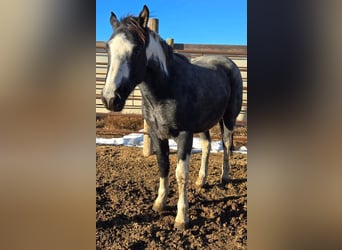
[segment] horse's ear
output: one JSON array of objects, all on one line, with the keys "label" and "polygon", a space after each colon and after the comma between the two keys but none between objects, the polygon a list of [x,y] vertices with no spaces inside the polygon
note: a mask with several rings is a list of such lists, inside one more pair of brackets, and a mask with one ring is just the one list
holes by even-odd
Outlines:
[{"label": "horse's ear", "polygon": [[118,21],[116,16],[112,11],[111,14],[110,19],[110,23],[112,26],[113,30],[115,30],[119,25],[119,21]]},{"label": "horse's ear", "polygon": [[142,27],[146,28],[148,23],[149,17],[149,10],[147,6],[145,4],[142,10],[139,15],[139,22],[141,26],[142,24]]}]

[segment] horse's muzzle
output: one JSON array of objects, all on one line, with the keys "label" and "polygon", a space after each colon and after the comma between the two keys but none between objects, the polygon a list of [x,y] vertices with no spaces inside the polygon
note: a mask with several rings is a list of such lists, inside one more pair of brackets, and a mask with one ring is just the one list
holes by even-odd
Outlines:
[{"label": "horse's muzzle", "polygon": [[102,101],[107,110],[118,112],[122,110],[125,104],[125,100],[120,97],[119,95],[115,94],[115,96],[110,98],[108,102],[108,99],[102,96]]}]

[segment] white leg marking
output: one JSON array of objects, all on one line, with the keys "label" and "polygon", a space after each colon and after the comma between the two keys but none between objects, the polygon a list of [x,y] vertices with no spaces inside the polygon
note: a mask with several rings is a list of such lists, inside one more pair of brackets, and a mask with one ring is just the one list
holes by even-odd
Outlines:
[{"label": "white leg marking", "polygon": [[208,140],[203,137],[201,137],[202,156],[201,161],[201,165],[198,178],[196,182],[196,185],[200,187],[202,187],[205,183],[206,179],[208,175],[208,163],[211,146],[210,140]]},{"label": "white leg marking", "polygon": [[124,34],[117,34],[114,38],[109,41],[108,44],[110,56],[110,62],[108,62],[110,66],[107,73],[105,84],[103,91],[103,96],[108,100],[114,96],[114,92],[121,84],[123,79],[129,77],[129,70],[127,58],[128,59],[132,53],[134,45],[128,40]]},{"label": "white leg marking", "polygon": [[189,208],[187,197],[187,186],[189,171],[189,161],[190,155],[187,155],[185,160],[179,160],[177,165],[176,172],[176,177],[178,185],[179,195],[179,197],[177,205],[177,215],[175,219],[175,227],[180,229],[184,229],[189,221],[188,212],[188,206]]},{"label": "white leg marking", "polygon": [[229,181],[229,167],[230,169],[229,160],[231,152],[230,149],[232,142],[232,137],[233,131],[227,129],[228,133],[228,137],[227,140],[224,141],[225,148],[224,153],[224,158],[223,162],[222,169],[221,181],[224,182]]},{"label": "white leg marking", "polygon": [[164,208],[166,205],[167,195],[168,197],[169,191],[169,184],[168,177],[164,178],[160,178],[159,190],[158,191],[158,196],[154,203],[153,208],[153,210],[157,212],[161,212]]}]

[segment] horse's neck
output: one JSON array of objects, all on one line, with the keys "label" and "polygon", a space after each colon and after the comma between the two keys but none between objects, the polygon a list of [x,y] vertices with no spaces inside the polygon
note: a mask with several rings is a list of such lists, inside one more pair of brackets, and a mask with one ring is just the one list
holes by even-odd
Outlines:
[{"label": "horse's neck", "polygon": [[146,49],[147,63],[147,69],[144,81],[141,85],[140,89],[143,95],[149,98],[151,102],[157,101],[164,98],[167,98],[167,93],[169,93],[169,77],[172,72],[172,63],[170,63],[173,59],[173,55],[172,50],[157,34],[151,31],[149,34],[149,43]]},{"label": "horse's neck", "polygon": [[168,62],[170,59],[170,49],[168,45],[159,37],[159,35],[151,31],[149,34],[149,43],[146,49],[146,54],[148,63],[148,67],[157,73],[158,71],[163,72],[167,77],[169,74],[168,66]]},{"label": "horse's neck", "polygon": [[158,68],[148,67],[147,70],[144,81],[140,84],[140,88],[143,95],[154,97],[158,99],[158,95],[163,92],[167,91],[169,87],[168,84],[168,77],[163,71]]}]

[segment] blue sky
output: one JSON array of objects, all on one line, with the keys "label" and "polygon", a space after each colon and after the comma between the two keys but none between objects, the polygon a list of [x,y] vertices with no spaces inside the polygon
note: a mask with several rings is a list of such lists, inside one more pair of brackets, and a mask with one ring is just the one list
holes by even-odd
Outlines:
[{"label": "blue sky", "polygon": [[175,43],[212,44],[243,45],[247,45],[247,0],[204,0],[202,1],[196,0],[104,0],[96,0],[96,41],[107,41],[112,33],[112,29],[109,23],[110,12],[113,11],[118,18],[129,14],[138,15],[145,3],[150,9],[150,17],[159,18],[159,34],[164,39],[173,38]]}]

